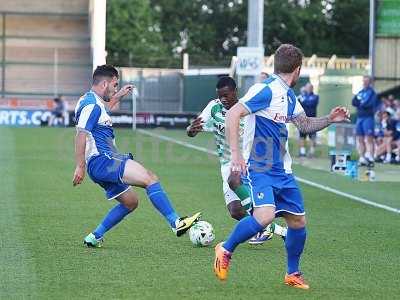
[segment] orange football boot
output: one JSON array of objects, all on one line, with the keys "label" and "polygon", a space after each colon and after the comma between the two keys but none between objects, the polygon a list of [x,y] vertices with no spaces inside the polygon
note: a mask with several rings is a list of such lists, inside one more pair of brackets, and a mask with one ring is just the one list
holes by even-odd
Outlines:
[{"label": "orange football boot", "polygon": [[298,288],[303,289],[309,289],[309,285],[305,282],[303,275],[299,272],[295,272],[295,273],[285,275],[284,283],[287,285]]},{"label": "orange football boot", "polygon": [[228,275],[229,265],[232,254],[226,250],[222,247],[222,242],[216,245],[215,250],[214,273],[218,278],[219,279],[223,281],[226,280]]}]

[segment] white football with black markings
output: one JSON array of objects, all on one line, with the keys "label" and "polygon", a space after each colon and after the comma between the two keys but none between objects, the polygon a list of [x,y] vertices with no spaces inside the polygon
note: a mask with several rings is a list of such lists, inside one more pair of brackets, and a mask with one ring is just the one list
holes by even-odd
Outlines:
[{"label": "white football with black markings", "polygon": [[205,221],[199,221],[193,225],[190,229],[189,232],[189,236],[190,240],[195,246],[202,247],[211,245],[215,238],[214,230],[211,224]]}]

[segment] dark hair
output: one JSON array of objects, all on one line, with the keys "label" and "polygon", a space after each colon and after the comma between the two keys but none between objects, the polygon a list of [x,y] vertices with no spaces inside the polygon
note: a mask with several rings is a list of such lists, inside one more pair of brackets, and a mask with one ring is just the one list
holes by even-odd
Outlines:
[{"label": "dark hair", "polygon": [[276,51],[274,57],[274,72],[277,74],[284,73],[290,73],[294,72],[296,68],[302,65],[302,61],[303,55],[302,51],[298,48],[290,44],[282,44]]},{"label": "dark hair", "polygon": [[114,77],[120,78],[117,70],[114,66],[105,64],[107,65],[102,65],[97,67],[94,72],[93,75],[93,84],[95,85],[99,83],[106,78],[110,79]]},{"label": "dark hair", "polygon": [[224,87],[228,87],[233,90],[237,89],[236,88],[236,83],[234,79],[228,76],[224,76],[220,77],[215,88],[220,89]]}]

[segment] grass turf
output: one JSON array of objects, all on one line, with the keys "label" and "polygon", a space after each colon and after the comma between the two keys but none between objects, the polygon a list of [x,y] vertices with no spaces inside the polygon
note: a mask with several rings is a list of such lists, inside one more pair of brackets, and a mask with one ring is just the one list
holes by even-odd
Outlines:
[{"label": "grass turf", "polygon": [[[220,299],[225,296],[231,299],[265,298],[278,299],[347,299],[352,298],[365,299],[382,298],[393,299],[398,296],[400,256],[398,252],[400,228],[398,215],[351,201],[302,184],[308,217],[308,239],[302,261],[302,269],[311,286],[311,290],[303,291],[284,286],[282,282],[285,269],[285,253],[282,241],[276,238],[262,246],[254,247],[244,244],[235,252],[228,282],[220,284],[212,274],[213,248],[193,248],[187,236],[176,238],[139,188],[141,203],[136,211],[106,235],[105,247],[101,249],[88,249],[82,246],[83,236],[94,228],[113,204],[105,200],[102,190],[87,178],[82,186],[73,189],[71,181],[74,168],[73,153],[74,129],[40,128],[0,128],[0,167],[2,174],[0,189],[0,235],[1,239],[0,258],[0,298],[69,299],[92,298],[117,299],[175,299],[179,297],[190,299]],[[117,143],[122,151],[132,151],[145,166],[156,172],[178,211],[183,215],[201,210],[205,219],[214,225],[218,241],[227,236],[235,222],[229,218],[223,202],[217,158],[126,130],[117,130]],[[375,195],[386,195],[396,200],[397,190],[375,185]],[[315,172],[305,168],[298,173],[312,176]]]},{"label": "grass turf", "polygon": [[[400,184],[396,183],[400,180],[400,166],[396,165],[388,165],[378,164],[375,168],[376,173],[380,176],[386,173],[385,178],[390,181],[377,181],[373,182],[357,181],[352,180],[348,177],[342,176],[335,173],[329,172],[330,163],[327,156],[328,148],[324,146],[318,146],[316,151],[319,158],[315,159],[300,159],[296,157],[297,149],[297,145],[295,140],[290,140],[289,148],[294,160],[293,169],[295,174],[300,177],[325,185],[356,196],[363,197],[375,202],[391,206],[400,209],[400,199],[398,196],[400,193]],[[212,150],[215,150],[215,143],[213,139],[213,135],[208,133],[200,133],[194,138],[188,137],[185,133],[180,130],[169,130],[157,129],[150,132],[172,138],[181,141]],[[360,168],[359,172],[361,173],[367,168]],[[194,153],[195,157],[200,154]]]}]

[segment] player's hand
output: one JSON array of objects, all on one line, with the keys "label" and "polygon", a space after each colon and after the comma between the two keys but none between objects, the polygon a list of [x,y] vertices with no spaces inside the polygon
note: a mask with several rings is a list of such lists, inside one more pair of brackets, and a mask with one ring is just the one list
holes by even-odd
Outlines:
[{"label": "player's hand", "polygon": [[82,183],[84,179],[85,175],[85,168],[80,166],[77,166],[74,173],[73,180],[73,186],[75,186]]},{"label": "player's hand", "polygon": [[134,87],[135,89],[134,85],[128,84],[121,88],[111,99],[108,105],[110,110],[114,108],[117,103],[119,103],[123,96],[124,96],[133,91]]},{"label": "player's hand", "polygon": [[336,107],[332,109],[329,115],[329,120],[331,123],[346,122],[350,122],[350,114],[349,110],[345,107]]},{"label": "player's hand", "polygon": [[119,100],[126,95],[131,92],[132,92],[135,87],[135,86],[131,84],[128,84],[124,86],[113,96],[113,98],[117,98]]},{"label": "player's hand", "polygon": [[203,129],[203,125],[204,123],[200,117],[198,117],[192,121],[189,127],[190,131],[194,131],[198,132],[202,130]]},{"label": "player's hand", "polygon": [[197,117],[197,118],[193,120],[189,126],[187,127],[187,131],[188,133],[193,135],[193,136],[202,131],[203,129],[204,122],[203,121],[200,117]]},{"label": "player's hand", "polygon": [[245,175],[247,172],[247,166],[245,161],[241,155],[240,153],[236,154],[232,153],[231,166],[231,173],[235,175],[239,175],[241,174]]}]

